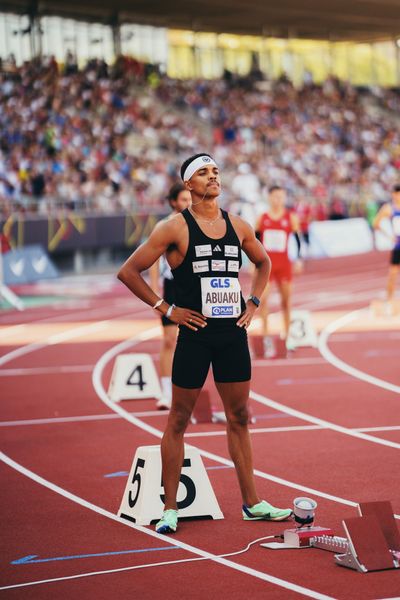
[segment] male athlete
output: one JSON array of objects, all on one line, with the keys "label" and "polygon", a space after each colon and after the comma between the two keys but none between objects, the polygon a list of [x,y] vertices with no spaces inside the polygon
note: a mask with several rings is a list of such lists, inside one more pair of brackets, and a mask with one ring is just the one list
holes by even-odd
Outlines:
[{"label": "male athlete", "polygon": [[[288,253],[288,243],[290,234],[294,232],[298,250],[298,259],[295,270],[300,271],[302,267],[300,259],[300,239],[299,235],[300,229],[298,216],[286,208],[286,192],[281,186],[272,186],[269,191],[269,210],[260,216],[256,225],[256,235],[268,253],[272,263],[270,282],[275,281],[280,294],[284,325],[284,333],[287,349],[292,350],[288,342],[288,337],[290,321],[292,286],[292,265]],[[262,332],[264,337],[266,356],[271,352],[268,335],[268,296],[270,290],[268,286],[262,296],[260,310],[262,322]]]},{"label": "male athlete", "polygon": [[[394,241],[394,246],[391,253],[390,260],[386,291],[388,303],[391,303],[394,297],[396,281],[400,266],[400,183],[394,186],[392,193],[392,201],[387,203],[382,206],[374,220],[373,225],[374,228],[380,230]],[[383,219],[389,219],[391,222],[393,235],[388,234],[381,226]]]},{"label": "male athlete", "polygon": [[[227,434],[229,451],[235,466],[243,500],[242,515],[244,520],[283,520],[290,517],[292,510],[276,508],[258,496],[255,486],[251,446],[248,428],[248,402],[251,367],[246,331],[259,303],[258,299],[267,284],[270,268],[270,260],[251,227],[239,217],[230,215],[218,207],[217,199],[221,191],[219,170],[211,155],[201,153],[188,158],[181,166],[181,176],[192,197],[191,207],[165,221],[158,223],[147,241],[139,247],[123,265],[118,274],[119,279],[138,297],[179,326],[179,332],[174,358],[172,376],[173,389],[171,410],[161,444],[162,468],[165,496],[164,512],[155,529],[159,533],[176,532],[178,517],[176,498],[184,456],[184,433],[197,398],[212,364],[215,383],[224,405],[227,421]],[[165,253],[173,274],[176,290],[176,305],[170,305],[157,295],[146,283],[141,274]],[[241,249],[255,266],[250,297],[244,302],[238,278],[241,261]]]},{"label": "male athlete", "polygon": [[[171,377],[173,356],[176,342],[177,330],[177,325],[172,321],[163,315],[161,315],[161,319],[163,331],[163,336],[160,354],[160,373],[162,396],[158,399],[157,408],[162,410],[171,408],[172,392],[172,388]],[[175,288],[171,269],[163,255],[159,260],[155,262],[149,270],[151,287],[157,294],[159,291],[159,278],[161,274],[163,282],[163,298],[165,302],[171,305],[175,302]],[[176,183],[171,188],[167,198],[173,213],[166,218],[168,218],[183,211],[191,202],[191,194],[186,188],[183,183]]]}]

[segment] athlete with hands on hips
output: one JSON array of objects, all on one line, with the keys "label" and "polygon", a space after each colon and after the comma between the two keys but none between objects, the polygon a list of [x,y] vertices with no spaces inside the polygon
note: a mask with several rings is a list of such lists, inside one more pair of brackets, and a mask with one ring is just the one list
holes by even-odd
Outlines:
[{"label": "athlete with hands on hips", "polygon": [[[184,456],[184,436],[193,408],[206,379],[211,363],[216,387],[222,399],[227,421],[227,435],[229,451],[235,466],[243,501],[242,516],[244,520],[284,520],[291,516],[291,510],[276,508],[258,496],[255,486],[251,443],[248,428],[248,400],[250,388],[251,364],[246,331],[259,304],[259,299],[268,281],[271,266],[269,258],[262,244],[256,239],[254,230],[238,216],[231,215],[219,208],[217,199],[222,189],[218,167],[210,155],[203,153],[189,157],[181,166],[181,177],[190,192],[193,204],[182,212],[156,225],[148,240],[132,254],[120,269],[118,277],[136,296],[178,325],[179,329],[172,370],[172,404],[161,445],[163,483],[165,494],[165,506],[161,520],[155,525],[158,533],[176,532],[178,522],[177,493]],[[149,287],[142,275],[164,253],[174,276],[177,305],[169,305]],[[242,261],[242,249],[255,266],[251,284],[251,293],[246,302],[243,297],[238,276]]]}]

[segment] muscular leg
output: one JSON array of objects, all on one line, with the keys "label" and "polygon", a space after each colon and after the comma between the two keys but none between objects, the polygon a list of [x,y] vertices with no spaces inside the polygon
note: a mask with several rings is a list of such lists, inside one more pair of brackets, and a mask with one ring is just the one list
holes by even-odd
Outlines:
[{"label": "muscular leg", "polygon": [[276,283],[278,283],[278,287],[281,299],[281,306],[283,318],[284,326],[285,340],[288,336],[290,324],[291,301],[292,289],[292,281],[281,281]]},{"label": "muscular leg", "polygon": [[162,345],[160,353],[160,373],[161,377],[171,377],[173,356],[175,348],[176,343],[177,331],[177,325],[169,325],[163,327],[163,338]]},{"label": "muscular leg", "polygon": [[194,389],[186,389],[173,385],[173,393],[172,406],[169,413],[167,425],[161,442],[162,474],[165,496],[165,510],[170,509],[177,509],[177,502],[176,498],[179,484],[180,475],[184,457],[184,446],[183,437],[186,429],[196,400],[202,388]]},{"label": "muscular leg", "polygon": [[390,302],[393,299],[395,290],[397,275],[399,270],[399,266],[397,265],[390,265],[389,270],[387,282],[387,298]]},{"label": "muscular leg", "polygon": [[245,382],[227,383],[216,383],[217,389],[222,399],[227,419],[227,430],[228,446],[231,457],[234,463],[244,504],[252,506],[260,501],[256,491],[253,470],[253,464],[251,444],[248,428],[248,410],[247,406],[250,381]]}]

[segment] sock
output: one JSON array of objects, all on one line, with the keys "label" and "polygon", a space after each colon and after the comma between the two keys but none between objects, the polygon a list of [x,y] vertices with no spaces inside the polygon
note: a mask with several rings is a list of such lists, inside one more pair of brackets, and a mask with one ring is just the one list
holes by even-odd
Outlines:
[{"label": "sock", "polygon": [[167,376],[162,376],[161,379],[161,383],[162,393],[164,397],[165,397],[169,400],[171,400],[172,396],[172,385],[171,378]]}]

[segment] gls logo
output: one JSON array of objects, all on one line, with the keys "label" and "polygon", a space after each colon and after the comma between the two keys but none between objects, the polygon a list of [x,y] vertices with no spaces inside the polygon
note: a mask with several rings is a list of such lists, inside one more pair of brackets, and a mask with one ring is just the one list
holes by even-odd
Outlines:
[{"label": "gls logo", "polygon": [[228,288],[230,287],[230,283],[229,278],[221,279],[223,278],[213,278],[210,283],[212,288]]}]

